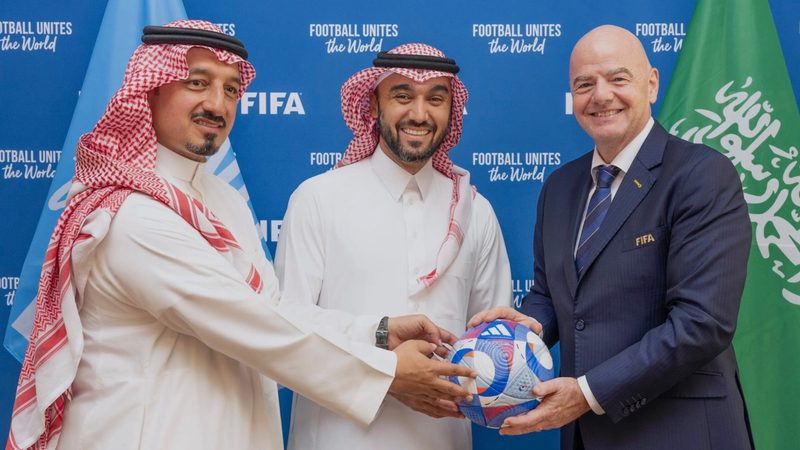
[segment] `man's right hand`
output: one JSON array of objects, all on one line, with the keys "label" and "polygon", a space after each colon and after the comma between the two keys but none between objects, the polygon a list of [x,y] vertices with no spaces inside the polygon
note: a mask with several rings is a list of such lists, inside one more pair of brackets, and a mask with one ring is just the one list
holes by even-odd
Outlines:
[{"label": "man's right hand", "polygon": [[480,312],[474,315],[469,321],[467,325],[470,328],[474,327],[484,322],[489,322],[500,319],[512,320],[523,324],[527,326],[535,333],[539,334],[542,330],[542,326],[537,320],[518,311],[510,307],[497,307]]},{"label": "man's right hand", "polygon": [[438,399],[453,401],[458,398],[471,398],[471,394],[462,387],[439,377],[455,376],[475,378],[476,374],[473,370],[466,367],[432,359],[428,356],[436,350],[436,345],[421,340],[409,340],[399,345],[393,350],[397,356],[397,364],[394,379],[389,389],[389,393],[407,396],[417,396],[431,401]]}]

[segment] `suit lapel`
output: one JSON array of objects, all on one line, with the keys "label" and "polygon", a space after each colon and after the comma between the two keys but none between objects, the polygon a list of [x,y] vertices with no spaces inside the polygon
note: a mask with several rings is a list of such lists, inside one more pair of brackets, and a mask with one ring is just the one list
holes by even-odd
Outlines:
[{"label": "suit lapel", "polygon": [[648,193],[656,180],[656,175],[650,170],[660,164],[667,139],[666,131],[656,122],[643,144],[617,191],[611,204],[606,218],[590,243],[590,247],[587,251],[587,262],[585,268],[578,277],[578,284],[588,271],[597,257],[608,244],[635,209]]}]

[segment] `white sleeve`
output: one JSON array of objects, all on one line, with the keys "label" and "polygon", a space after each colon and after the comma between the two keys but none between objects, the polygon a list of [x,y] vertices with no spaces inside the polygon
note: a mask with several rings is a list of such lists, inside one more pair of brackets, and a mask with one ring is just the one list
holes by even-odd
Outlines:
[{"label": "white sleeve", "polygon": [[585,375],[577,379],[579,386],[587,402],[594,413],[598,415],[604,415],[605,412],[601,405],[598,403],[589,386]]},{"label": "white sleeve", "polygon": [[[373,419],[392,381],[396,362],[395,354],[351,341],[328,326],[316,323],[300,311],[278,312],[270,303],[276,299],[254,293],[229,262],[209,245],[195,229],[163,204],[133,194],[121,208],[106,239],[98,249],[97,264],[105,269],[116,298],[149,312],[167,327],[196,338],[215,350],[243,363],[325,407],[365,424]],[[326,370],[297,370],[322,367]]]},{"label": "white sleeve", "polygon": [[[303,308],[299,305],[318,304],[325,271],[325,233],[317,198],[313,193],[313,188],[306,181],[291,195],[282,226],[275,258],[275,269],[281,288],[281,310]],[[350,339],[370,345],[375,344],[375,331],[381,316],[359,315],[341,310],[316,308],[305,312],[314,316],[316,322],[336,324],[337,329],[345,333]]]}]

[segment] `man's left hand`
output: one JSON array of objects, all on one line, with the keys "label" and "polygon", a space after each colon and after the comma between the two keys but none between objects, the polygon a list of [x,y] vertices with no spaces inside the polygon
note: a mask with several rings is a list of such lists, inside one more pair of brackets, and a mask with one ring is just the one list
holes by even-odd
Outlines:
[{"label": "man's left hand", "polygon": [[500,435],[515,435],[552,429],[561,427],[575,420],[590,410],[589,406],[579,386],[576,378],[566,377],[562,377],[541,383],[534,387],[533,394],[542,397],[541,405],[525,414],[505,419],[500,429]]}]

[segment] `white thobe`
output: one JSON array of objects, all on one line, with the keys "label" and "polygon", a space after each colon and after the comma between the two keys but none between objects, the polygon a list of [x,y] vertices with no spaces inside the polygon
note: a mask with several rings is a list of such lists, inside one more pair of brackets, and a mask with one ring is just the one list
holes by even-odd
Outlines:
[{"label": "white thobe", "polygon": [[[458,335],[464,331],[467,318],[478,312],[494,306],[510,306],[512,299],[510,267],[500,228],[490,204],[480,194],[474,198],[468,230],[458,256],[446,272],[432,286],[413,296],[408,295],[415,279],[434,268],[434,258],[448,228],[452,181],[434,169],[429,162],[413,177],[393,162],[378,148],[372,157],[309,179],[292,194],[281,231],[275,263],[282,290],[281,302],[309,302],[339,313],[344,323],[350,315],[348,331],[351,338],[374,344],[375,322],[382,316],[423,313],[439,325]],[[408,408],[392,397],[388,398],[375,421],[368,428],[325,411],[305,398],[296,396],[289,440],[290,450],[463,450],[471,448],[470,423],[465,419],[433,419]]]},{"label": "white thobe", "polygon": [[394,373],[395,354],[350,341],[330,331],[330,327],[316,327],[303,317],[277,315],[278,286],[272,267],[265,258],[247,206],[238,193],[220,179],[204,173],[202,166],[159,146],[156,170],[166,179],[202,201],[227,226],[261,272],[265,285],[261,295],[250,290],[243,276],[188,223],[167,206],[143,194],[133,193],[121,206],[106,235],[89,260],[72,268],[76,280],[86,279],[85,288],[79,289],[80,315],[85,342],[58,449],[179,449],[260,449],[279,450],[283,448],[275,382],[261,375],[267,375],[364,424],[376,414]]}]

